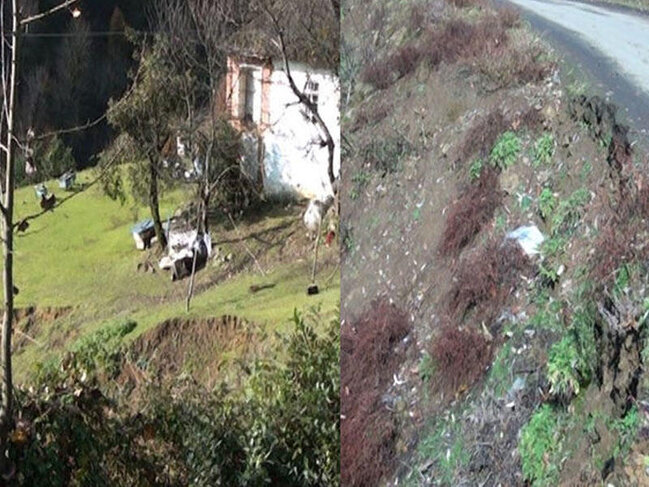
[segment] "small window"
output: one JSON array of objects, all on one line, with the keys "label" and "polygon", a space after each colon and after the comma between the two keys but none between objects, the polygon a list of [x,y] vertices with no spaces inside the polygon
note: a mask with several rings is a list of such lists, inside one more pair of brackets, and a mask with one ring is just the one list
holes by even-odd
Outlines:
[{"label": "small window", "polygon": [[260,70],[249,68],[244,68],[240,70],[239,89],[240,98],[239,109],[239,118],[248,123],[259,123],[261,114],[261,75]]}]

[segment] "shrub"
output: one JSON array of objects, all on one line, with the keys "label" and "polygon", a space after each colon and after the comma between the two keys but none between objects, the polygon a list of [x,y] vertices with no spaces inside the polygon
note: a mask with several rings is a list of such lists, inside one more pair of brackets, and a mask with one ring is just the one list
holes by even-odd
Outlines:
[{"label": "shrub", "polygon": [[386,89],[394,83],[393,72],[391,68],[386,61],[382,59],[378,59],[367,65],[363,70],[361,74],[361,79],[362,81],[371,85],[380,90]]},{"label": "shrub", "polygon": [[397,77],[401,78],[413,72],[418,66],[422,58],[422,54],[417,46],[410,44],[400,48],[390,56],[389,62],[393,71],[397,73]]},{"label": "shrub", "polygon": [[360,156],[366,164],[383,175],[397,171],[401,160],[406,157],[414,151],[413,145],[404,137],[399,134],[394,136],[371,140],[360,149]]},{"label": "shrub", "polygon": [[509,124],[500,110],[493,110],[473,123],[471,127],[465,135],[459,152],[462,159],[465,159],[474,154],[478,154],[478,157],[487,158],[491,149],[501,133],[502,133],[508,128]]},{"label": "shrub", "polygon": [[442,235],[439,250],[444,255],[458,255],[463,248],[467,246],[480,231],[492,218],[496,209],[501,203],[502,195],[499,190],[497,173],[489,168],[484,168],[478,180],[464,191],[460,198],[454,202],[449,210],[444,231]]},{"label": "shrub", "polygon": [[[113,401],[92,384],[103,371],[93,367],[92,350],[105,357],[104,349],[113,350],[113,346],[101,345],[103,336],[108,344],[116,341],[133,325],[121,325],[82,343],[72,355],[88,369],[87,375],[71,374],[62,378],[54,376],[35,391],[18,391],[21,408],[16,429],[12,434],[11,457],[17,461],[16,485],[236,485],[339,485],[340,406],[339,319],[333,320],[323,335],[317,335],[302,316],[294,315],[295,330],[282,341],[281,355],[287,357],[285,362],[257,361],[241,390],[231,391],[219,386],[210,392],[188,377],[179,377],[169,383],[155,383],[141,392],[146,399],[144,408],[130,408],[125,405],[133,400],[116,389]],[[314,314],[309,321],[320,319]]]}]

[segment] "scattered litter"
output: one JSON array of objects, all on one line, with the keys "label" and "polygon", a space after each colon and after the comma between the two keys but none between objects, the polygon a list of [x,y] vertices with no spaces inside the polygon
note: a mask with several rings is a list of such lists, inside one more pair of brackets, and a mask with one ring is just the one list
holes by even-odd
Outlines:
[{"label": "scattered litter", "polygon": [[58,180],[60,189],[69,190],[74,184],[76,179],[76,175],[75,171],[71,170],[64,173]]},{"label": "scattered litter", "polygon": [[509,390],[507,394],[509,398],[513,397],[519,392],[524,389],[525,385],[525,378],[520,376],[515,379],[515,380],[513,384]]},{"label": "scattered litter", "polygon": [[512,239],[517,241],[525,253],[529,256],[535,255],[540,252],[540,246],[545,238],[536,225],[530,225],[526,226],[522,226],[508,233],[506,237],[508,239]]}]

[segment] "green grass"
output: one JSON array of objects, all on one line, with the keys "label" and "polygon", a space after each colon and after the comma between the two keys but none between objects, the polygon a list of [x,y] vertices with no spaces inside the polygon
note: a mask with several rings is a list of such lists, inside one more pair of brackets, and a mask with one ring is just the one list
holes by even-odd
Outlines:
[{"label": "green grass", "polygon": [[[16,299],[16,306],[60,307],[72,306],[73,312],[54,323],[43,323],[35,336],[40,345],[30,345],[15,356],[17,379],[26,379],[34,363],[60,352],[75,339],[119,321],[134,320],[138,326],[128,337],[133,338],[168,318],[177,317],[199,318],[231,314],[264,326],[270,332],[287,330],[295,308],[302,311],[320,305],[324,316],[333,315],[339,304],[339,272],[330,267],[320,269],[317,281],[321,294],[310,297],[306,294],[310,273],[310,262],[305,260],[277,265],[264,264],[267,275],[262,277],[256,269],[210,285],[209,278],[223,272],[212,264],[196,275],[197,290],[189,314],[184,313],[188,280],[172,283],[167,272],[147,273],[136,272],[136,267],[146,254],[136,250],[129,229],[134,222],[148,217],[148,210],[129,201],[123,206],[105,196],[98,187],[92,187],[48,214],[32,221],[28,230],[16,237],[15,280],[20,292]],[[271,232],[296,221],[296,215],[270,215],[248,225],[244,222],[239,223],[240,234]],[[16,212],[18,218],[40,211],[33,187],[25,187],[16,191]],[[212,232],[213,241],[226,240],[220,246],[224,253],[233,252],[239,260],[247,258],[245,249],[231,237],[220,239],[222,227],[216,226]],[[182,203],[185,196],[181,190],[175,190],[163,195],[161,202],[161,216],[168,217]],[[251,284],[275,283],[274,287],[252,294],[249,289]],[[255,252],[266,235],[247,239],[247,245]],[[46,185],[61,198],[66,194],[52,181]],[[90,172],[78,174],[78,181],[87,182],[93,178]]]}]

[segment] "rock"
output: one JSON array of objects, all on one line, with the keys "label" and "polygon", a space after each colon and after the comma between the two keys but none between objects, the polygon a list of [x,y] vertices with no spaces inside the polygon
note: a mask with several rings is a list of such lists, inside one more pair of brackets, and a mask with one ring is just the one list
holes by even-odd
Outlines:
[{"label": "rock", "polygon": [[520,183],[519,175],[515,172],[515,168],[516,167],[512,166],[502,172],[499,177],[500,181],[500,185],[502,189],[510,195],[515,193]]}]

